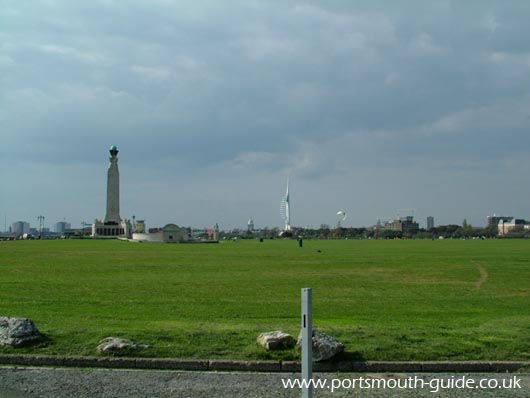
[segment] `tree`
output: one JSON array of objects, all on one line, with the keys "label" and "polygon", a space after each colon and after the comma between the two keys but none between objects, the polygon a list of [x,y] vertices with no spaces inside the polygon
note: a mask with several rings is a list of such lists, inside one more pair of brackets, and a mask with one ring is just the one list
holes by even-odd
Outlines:
[{"label": "tree", "polygon": [[473,229],[471,224],[468,224],[467,219],[464,219],[463,221],[461,234],[465,237],[468,237],[473,235]]},{"label": "tree", "polygon": [[498,236],[498,226],[496,225],[489,225],[483,229],[483,235],[486,237],[490,238],[494,238]]}]

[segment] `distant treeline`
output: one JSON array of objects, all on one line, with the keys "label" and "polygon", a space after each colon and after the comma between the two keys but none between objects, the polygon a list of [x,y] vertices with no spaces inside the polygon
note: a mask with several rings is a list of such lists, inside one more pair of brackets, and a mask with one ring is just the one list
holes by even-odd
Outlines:
[{"label": "distant treeline", "polygon": [[[494,238],[498,237],[498,230],[496,226],[481,228],[475,228],[468,224],[461,225],[446,225],[438,226],[428,230],[420,228],[417,232],[411,233],[407,233],[371,227],[345,228],[342,227],[334,228],[324,225],[317,229],[311,228],[294,228],[288,233],[283,233],[282,236],[287,237],[311,239],[402,239],[406,238],[413,239],[438,239],[442,238],[446,239],[479,238]],[[265,228],[258,231],[253,231],[235,230],[221,233],[221,238],[265,238],[269,239],[273,238],[277,238],[281,235],[281,230],[277,228]],[[511,231],[505,237],[514,238],[530,238],[530,232],[521,227]]]}]

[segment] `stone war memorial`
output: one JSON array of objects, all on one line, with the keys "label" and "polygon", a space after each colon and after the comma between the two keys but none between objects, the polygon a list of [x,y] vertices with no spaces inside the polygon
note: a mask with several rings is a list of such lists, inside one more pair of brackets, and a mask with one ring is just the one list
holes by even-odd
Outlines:
[{"label": "stone war memorial", "polygon": [[127,240],[131,242],[170,243],[218,243],[219,231],[217,223],[214,228],[213,239],[207,240],[194,239],[191,234],[191,229],[182,227],[170,222],[161,228],[152,228],[148,231],[145,230],[145,221],[142,220],[136,223],[133,215],[133,223],[128,219],[122,219],[120,215],[120,179],[118,163],[118,148],[114,145],[110,147],[110,154],[107,178],[106,213],[103,220],[96,219],[92,225],[91,230],[91,237],[94,239],[116,239]]},{"label": "stone war memorial", "polygon": [[104,220],[95,220],[92,229],[92,238],[117,238],[115,237],[131,238],[132,234],[132,225],[130,221],[126,219],[121,219],[120,214],[119,175],[118,160],[117,156],[119,152],[116,146],[112,145],[110,149],[109,167],[107,174],[107,186],[106,209],[106,214]]}]

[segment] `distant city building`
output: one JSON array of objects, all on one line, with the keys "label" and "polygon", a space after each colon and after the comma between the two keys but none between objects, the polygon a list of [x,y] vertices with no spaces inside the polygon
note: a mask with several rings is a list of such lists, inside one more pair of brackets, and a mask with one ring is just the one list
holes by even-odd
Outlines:
[{"label": "distant city building", "polygon": [[430,230],[434,228],[434,217],[430,216],[428,216],[427,219],[427,230]]},{"label": "distant city building", "polygon": [[515,217],[509,216],[498,216],[494,214],[493,216],[487,216],[486,222],[486,226],[489,227],[494,226],[498,226],[500,222],[504,221],[505,222],[509,222]]},{"label": "distant city building", "polygon": [[17,238],[19,236],[16,236],[16,235],[6,231],[7,232],[0,232],[0,240],[13,240]]},{"label": "distant city building", "polygon": [[250,232],[254,231],[254,223],[252,217],[248,220],[247,227],[247,231]]},{"label": "distant city building", "polygon": [[64,233],[66,231],[71,229],[71,224],[67,222],[63,221],[59,222],[57,222],[55,226],[55,232],[63,234],[61,233]]},{"label": "distant city building", "polygon": [[12,224],[11,229],[11,233],[17,236],[21,236],[30,232],[30,224],[26,222],[22,221],[17,221]]},{"label": "distant city building", "polygon": [[504,237],[504,236],[508,235],[512,232],[517,229],[524,231],[530,229],[530,224],[528,221],[521,219],[517,219],[513,218],[507,221],[503,219],[499,221],[498,226],[497,224],[498,230],[498,236]]},{"label": "distant city building", "polygon": [[413,216],[407,216],[388,222],[386,222],[383,227],[383,230],[390,231],[401,232],[405,235],[411,235],[417,233],[419,230],[419,224],[413,220]]},{"label": "distant city building", "polygon": [[92,237],[97,238],[112,238],[121,237],[130,238],[132,235],[132,225],[129,220],[121,219],[120,214],[119,175],[118,160],[117,156],[119,151],[116,146],[111,146],[110,151],[109,166],[107,176],[107,201],[106,214],[104,220],[96,220],[92,226]]}]

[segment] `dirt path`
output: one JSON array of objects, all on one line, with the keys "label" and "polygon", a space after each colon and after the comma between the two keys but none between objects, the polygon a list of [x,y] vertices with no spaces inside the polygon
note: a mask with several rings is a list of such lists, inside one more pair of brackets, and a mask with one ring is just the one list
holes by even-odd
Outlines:
[{"label": "dirt path", "polygon": [[476,262],[472,262],[477,266],[477,268],[480,273],[480,277],[476,283],[471,293],[475,293],[479,292],[483,284],[487,282],[489,275],[487,270],[480,264]]}]

